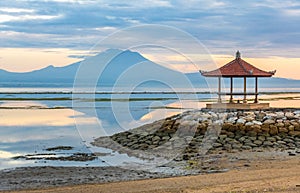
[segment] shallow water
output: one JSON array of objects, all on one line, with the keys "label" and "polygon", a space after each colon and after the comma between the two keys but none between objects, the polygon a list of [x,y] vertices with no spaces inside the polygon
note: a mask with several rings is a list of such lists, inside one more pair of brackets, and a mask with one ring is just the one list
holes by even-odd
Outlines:
[{"label": "shallow water", "polygon": [[[88,93],[76,94],[76,99],[72,100],[72,88],[63,88],[57,89],[45,88],[23,89],[24,88],[5,89],[1,88],[0,94],[0,169],[24,166],[38,166],[42,165],[61,166],[99,166],[118,165],[124,163],[142,162],[142,161],[127,155],[122,155],[107,149],[93,147],[89,144],[93,139],[101,136],[105,136],[140,126],[191,109],[199,109],[205,107],[206,103],[216,100],[216,94],[209,94],[203,90],[196,94],[186,92],[183,88],[182,93],[164,92],[160,90],[134,93],[135,94],[124,93],[99,92],[95,95]],[[65,156],[73,153],[82,152],[88,153],[92,152],[108,153],[108,155],[100,156],[97,160],[84,162],[76,161],[30,160],[13,160],[12,157],[29,154],[52,153],[45,149],[56,146],[71,146],[75,149],[55,151],[55,153]],[[262,102],[270,102],[272,107],[300,107],[300,93],[278,93],[262,94],[260,98]],[[94,95],[97,100],[90,100]],[[296,92],[292,88],[290,92]]]}]

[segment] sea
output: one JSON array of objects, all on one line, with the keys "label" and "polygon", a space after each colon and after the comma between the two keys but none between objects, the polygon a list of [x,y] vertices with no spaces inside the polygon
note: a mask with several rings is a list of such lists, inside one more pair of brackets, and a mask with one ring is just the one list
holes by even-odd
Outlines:
[{"label": "sea", "polygon": [[[107,149],[96,147],[90,144],[97,138],[103,136],[108,136],[165,118],[185,111],[201,109],[205,104],[217,101],[216,88],[194,88],[193,90],[184,88],[155,88],[137,87],[133,89],[124,87],[120,88],[104,87],[75,89],[69,85],[52,85],[42,86],[34,84],[26,87],[18,86],[12,87],[4,86],[0,88],[0,169],[9,169],[18,167],[47,166],[114,166],[142,161],[136,158]],[[272,107],[300,107],[300,88],[275,88],[262,88],[259,97],[261,101],[270,103]],[[64,161],[44,158],[49,157],[69,156],[78,153],[95,153],[99,155],[97,159],[89,161]],[[49,148],[60,147],[73,147],[69,149],[59,149],[49,152]],[[235,92],[241,92],[243,88],[236,88]],[[250,95],[249,101],[253,100]],[[242,100],[237,97],[235,100]],[[228,97],[222,99],[228,100]]]}]

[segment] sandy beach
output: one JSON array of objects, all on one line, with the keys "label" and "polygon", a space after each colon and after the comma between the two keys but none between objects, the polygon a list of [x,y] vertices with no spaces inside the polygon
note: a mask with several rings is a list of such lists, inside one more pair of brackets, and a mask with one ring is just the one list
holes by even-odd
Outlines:
[{"label": "sandy beach", "polygon": [[[170,157],[169,161],[164,164],[153,162],[153,168],[147,168],[143,165],[137,166],[131,164],[120,167],[113,166],[105,167],[54,167],[50,166],[34,167],[22,167],[0,171],[0,190],[4,191],[29,192],[300,192],[300,153],[299,148],[300,110],[283,110],[245,112],[229,112],[191,111],[162,120],[137,128],[108,137],[101,137],[95,140],[94,145],[137,156],[143,151],[152,153],[156,152],[158,157]],[[179,139],[189,139],[189,143],[177,157],[171,157],[178,147],[184,145],[184,141]],[[194,123],[198,126],[193,137],[184,136]],[[165,139],[169,140],[163,148],[155,147]],[[218,125],[213,123],[219,121],[220,115],[225,116],[222,124]],[[209,151],[202,153],[195,147],[209,148]],[[184,125],[184,133],[176,132],[181,128],[177,125]],[[170,139],[169,134],[178,140],[174,142]],[[110,139],[117,141],[118,145],[114,142]],[[150,142],[147,136],[151,136]],[[219,129],[220,134],[215,132]]]},{"label": "sandy beach", "polygon": [[[300,192],[300,161],[299,156],[295,157],[290,156],[280,160],[257,160],[254,162],[250,162],[249,166],[231,170],[230,172],[188,176],[157,179],[151,179],[106,183],[97,183],[78,185],[69,185],[61,187],[51,188],[41,188],[34,190],[30,190],[10,191],[13,192],[55,192],[59,193],[72,192],[121,192],[170,192],[296,192]],[[70,172],[65,177],[73,177],[76,172],[72,173],[66,169],[60,168],[59,171],[66,171]],[[87,173],[82,172],[81,176],[77,173],[78,177],[82,177],[84,180],[84,175],[91,172],[91,170],[83,170]],[[135,178],[132,172],[130,177],[128,178]],[[57,178],[60,172],[56,172]],[[95,174],[98,170],[93,169]],[[121,174],[115,174],[116,177]],[[153,175],[152,177],[156,178],[157,176]],[[151,176],[143,176],[148,178]]]}]

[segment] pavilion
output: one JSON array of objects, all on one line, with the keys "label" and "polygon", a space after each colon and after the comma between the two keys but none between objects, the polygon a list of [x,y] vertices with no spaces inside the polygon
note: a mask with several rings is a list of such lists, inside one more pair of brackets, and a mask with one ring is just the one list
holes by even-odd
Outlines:
[{"label": "pavilion", "polygon": [[[259,69],[243,60],[239,51],[236,51],[236,58],[232,61],[223,66],[218,69],[211,71],[200,71],[201,75],[207,77],[218,77],[218,102],[211,104],[206,104],[207,108],[216,108],[237,109],[264,109],[269,108],[269,103],[258,103],[258,77],[270,77],[274,75],[276,71],[271,71],[269,72]],[[233,93],[233,78],[244,78],[244,93]],[[226,78],[230,78],[230,93],[221,93],[221,77]],[[255,78],[255,93],[247,93],[247,78]],[[234,102],[233,95],[240,95],[244,96],[243,99],[243,103],[238,102],[240,101]],[[221,99],[221,95],[230,95],[229,103],[223,103]],[[247,95],[255,95],[254,103],[247,103]]]}]

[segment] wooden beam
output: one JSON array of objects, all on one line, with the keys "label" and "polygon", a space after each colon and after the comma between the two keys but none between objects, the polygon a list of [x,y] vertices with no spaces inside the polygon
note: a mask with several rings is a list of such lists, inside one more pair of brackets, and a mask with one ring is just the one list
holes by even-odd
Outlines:
[{"label": "wooden beam", "polygon": [[233,77],[230,77],[230,103],[233,103],[233,94],[232,96],[233,90]]},{"label": "wooden beam", "polygon": [[247,103],[247,99],[246,86],[246,77],[244,77],[244,96],[243,103]]},{"label": "wooden beam", "polygon": [[258,103],[258,77],[255,77],[255,99],[254,103]]},{"label": "wooden beam", "polygon": [[219,103],[223,102],[221,100],[221,77],[218,77],[218,103]]}]

